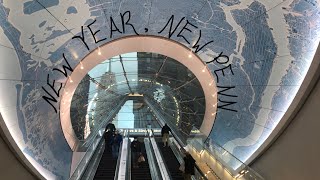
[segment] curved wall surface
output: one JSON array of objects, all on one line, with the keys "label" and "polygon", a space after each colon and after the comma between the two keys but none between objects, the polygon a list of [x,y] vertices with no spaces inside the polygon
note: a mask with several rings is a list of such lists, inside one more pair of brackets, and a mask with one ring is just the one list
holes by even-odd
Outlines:
[{"label": "curved wall surface", "polygon": [[[207,65],[213,75],[220,90],[218,97],[218,110],[213,128],[209,137],[212,142],[223,147],[243,162],[247,161],[259,148],[271,134],[284,115],[296,94],[309,68],[320,39],[320,2],[316,0],[276,0],[272,1],[264,0],[223,0],[203,1],[185,0],[139,1],[79,0],[75,1],[65,0],[28,0],[22,1],[0,0],[0,111],[5,121],[1,121],[1,127],[7,136],[12,136],[12,143],[46,179],[67,179],[70,173],[72,152],[66,141],[61,128],[59,113],[59,103],[64,84],[71,73],[67,67],[75,68],[85,56],[100,46],[112,40],[131,35],[153,35],[169,38],[184,45],[197,54]],[[236,169],[238,165],[230,162],[230,166]]]}]

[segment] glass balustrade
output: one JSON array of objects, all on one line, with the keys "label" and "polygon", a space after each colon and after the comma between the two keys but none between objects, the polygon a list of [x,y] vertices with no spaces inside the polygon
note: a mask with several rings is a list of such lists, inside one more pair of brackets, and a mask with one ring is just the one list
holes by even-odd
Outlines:
[{"label": "glass balustrade", "polygon": [[[262,180],[263,178],[256,172],[247,165],[242,162],[231,153],[221,146],[213,141],[211,138],[207,137],[200,132],[197,128],[193,127],[193,131],[187,139],[187,146],[189,150],[194,152],[199,158],[197,159],[201,162],[196,163],[202,163],[206,164],[212,169],[207,171],[205,175],[211,174],[217,177],[217,175],[213,168],[215,166],[220,168],[227,172],[236,179]],[[237,169],[233,169],[232,167],[238,167]]]}]

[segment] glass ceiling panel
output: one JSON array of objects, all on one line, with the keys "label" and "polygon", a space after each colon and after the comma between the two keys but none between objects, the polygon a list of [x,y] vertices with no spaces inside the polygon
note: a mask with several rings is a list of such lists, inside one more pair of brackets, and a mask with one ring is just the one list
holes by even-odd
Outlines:
[{"label": "glass ceiling panel", "polygon": [[[122,54],[108,59],[93,68],[80,83],[73,98],[73,109],[71,115],[72,123],[76,130],[77,136],[81,139],[85,139],[91,131],[101,123],[106,121],[107,115],[123,98],[128,97],[128,94],[135,93],[142,94],[151,101],[159,106],[167,120],[170,121],[180,129],[185,127],[187,123],[200,124],[202,122],[205,109],[205,104],[203,91],[198,81],[192,73],[183,65],[177,61],[168,57],[159,54],[140,52],[132,52],[134,53]],[[126,102],[118,113],[114,120],[115,124],[120,128],[145,128],[149,122],[155,127],[159,126],[157,123],[153,122],[155,117],[146,107],[138,110],[134,108],[140,105],[144,107],[144,103],[136,100],[131,100]],[[178,117],[185,119],[178,122],[174,123]],[[82,132],[86,129],[90,129],[86,133]],[[189,134],[188,130],[183,134]]]},{"label": "glass ceiling panel", "polygon": [[156,119],[155,115],[151,112],[149,107],[147,106],[143,100],[128,100],[122,107],[117,115],[113,120],[112,123],[115,124],[116,128],[144,128],[148,127],[155,128],[160,128],[160,126]]}]

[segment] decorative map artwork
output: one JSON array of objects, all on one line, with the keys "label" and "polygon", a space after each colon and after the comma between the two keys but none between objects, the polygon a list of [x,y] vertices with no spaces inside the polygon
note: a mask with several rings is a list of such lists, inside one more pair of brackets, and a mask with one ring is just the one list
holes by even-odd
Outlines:
[{"label": "decorative map artwork", "polygon": [[[320,39],[320,0],[212,0],[197,1],[193,0],[144,0],[140,1],[84,0],[28,0],[22,1],[0,0],[0,98],[0,111],[4,121],[0,123],[2,128],[6,127],[22,152],[44,177],[52,179],[69,179],[73,153],[66,142],[61,127],[59,116],[43,98],[46,94],[41,87],[47,87],[48,73],[51,81],[65,84],[66,78],[63,74],[51,70],[55,68],[61,68],[64,63],[63,52],[71,67],[75,67],[92,50],[112,40],[131,35],[154,35],[170,38],[192,49],[192,45],[197,41],[201,29],[201,44],[214,41],[197,52],[204,62],[209,62],[222,52],[229,57],[229,64],[207,63],[216,79],[218,86],[236,86],[229,92],[236,95],[236,103],[231,105],[237,112],[219,109],[210,136],[211,143],[219,144],[243,162],[252,156],[275,128],[291,103],[297,92],[309,68]],[[170,37],[169,29],[159,32],[174,14],[173,24],[177,25],[184,16],[183,26],[187,21],[198,27],[189,26],[192,32],[184,31],[183,37],[177,36],[182,26]],[[117,27],[122,27],[121,15],[130,10],[130,22],[134,27],[127,26],[125,34],[121,28],[110,36],[110,16]],[[217,81],[214,70],[223,68],[231,64],[233,74],[229,71]],[[92,27],[101,31],[94,37],[103,41],[96,43],[86,26],[96,20]],[[81,40],[71,39],[75,36],[81,36],[81,26],[83,26],[87,44],[90,48],[89,52]],[[226,101],[234,101],[235,97],[224,97]],[[231,167],[237,168],[238,164],[229,161]],[[59,112],[58,102],[56,107]]]}]

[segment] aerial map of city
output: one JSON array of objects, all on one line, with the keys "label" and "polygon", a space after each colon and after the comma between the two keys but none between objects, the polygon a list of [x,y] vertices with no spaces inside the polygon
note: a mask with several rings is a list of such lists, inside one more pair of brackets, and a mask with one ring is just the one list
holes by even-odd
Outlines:
[{"label": "aerial map of city", "polygon": [[[223,108],[218,108],[213,128],[206,143],[221,146],[244,164],[256,152],[277,126],[296,95],[311,64],[320,39],[320,0],[314,0],[138,0],[26,0],[22,1],[10,0],[0,0],[0,52],[1,56],[0,77],[0,111],[4,120],[0,125],[7,128],[20,150],[45,178],[69,179],[73,153],[66,141],[61,128],[59,109],[59,95],[55,96],[58,103],[51,105],[42,96],[49,96],[43,89],[50,90],[47,81],[49,76],[51,84],[54,79],[58,90],[60,83],[65,84],[68,76],[53,70],[66,64],[64,57],[72,68],[77,66],[83,58],[98,47],[113,40],[132,35],[152,35],[168,38],[184,45],[192,50],[205,62],[215,78],[217,86],[234,87],[227,92],[234,96],[224,96],[222,101],[237,102]],[[229,58],[228,63],[209,62],[221,53]],[[238,168],[238,163],[222,156],[220,158],[232,168]],[[173,29],[181,21],[176,31],[169,31],[169,25],[173,21]],[[100,30],[93,38],[88,27],[89,23],[93,31]],[[197,40],[200,45],[198,48],[193,47]],[[218,70],[225,67],[223,76]],[[179,33],[183,27],[188,28]]]}]

